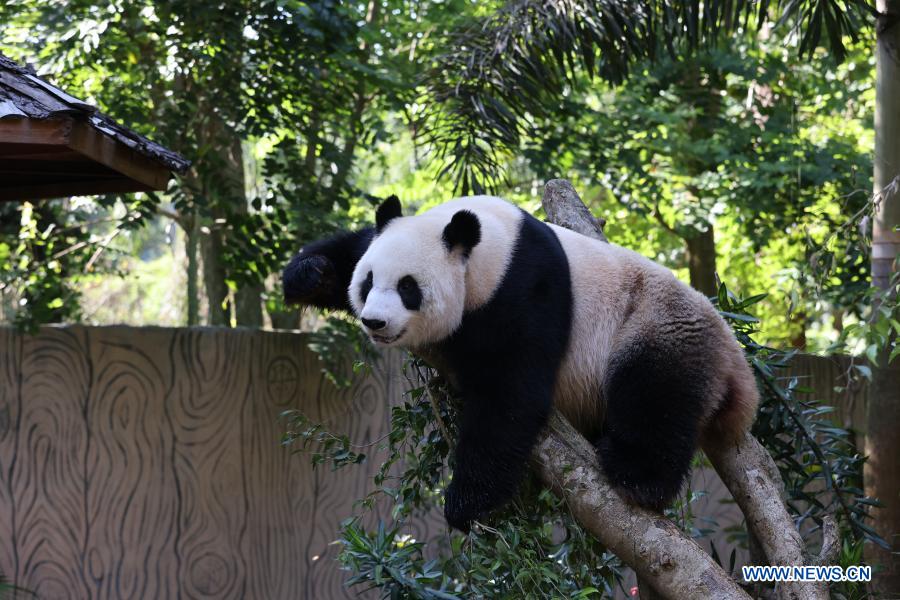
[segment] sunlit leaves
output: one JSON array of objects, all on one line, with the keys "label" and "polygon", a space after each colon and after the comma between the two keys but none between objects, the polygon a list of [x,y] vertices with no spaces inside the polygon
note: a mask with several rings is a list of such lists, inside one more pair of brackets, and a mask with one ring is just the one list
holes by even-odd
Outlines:
[{"label": "sunlit leaves", "polygon": [[[99,3],[89,0],[12,0],[0,6],[1,52],[30,62],[71,93],[95,103],[120,122],[189,157],[193,168],[164,194],[128,199],[128,215],[119,222],[121,230],[134,230],[163,212],[194,240],[185,245],[197,249],[197,236],[224,250],[199,262],[212,278],[222,278],[233,289],[269,283],[298,246],[327,230],[349,224],[345,214],[351,206],[370,203],[365,191],[355,187],[354,170],[358,156],[385,135],[384,117],[413,98],[413,73],[430,45],[420,33],[429,27],[430,12],[442,17],[459,7],[454,3],[420,3],[413,16],[404,2],[372,3],[345,3],[334,0],[240,2],[151,0]],[[77,296],[67,298],[68,312],[44,311],[36,321],[72,318],[78,313]],[[69,271],[65,283],[56,272],[46,272],[46,286],[78,287],[78,273]],[[275,300],[265,304],[275,312],[281,308]],[[411,40],[416,40],[417,52],[409,53]]]},{"label": "sunlit leaves", "polygon": [[[700,49],[690,56],[639,63],[626,82],[618,86],[582,80],[565,99],[556,113],[540,120],[523,141],[524,153],[534,173],[577,178],[595,213],[605,215],[613,238],[683,273],[688,266],[685,240],[714,225],[717,268],[733,281],[736,288],[752,293],[765,289],[771,293],[767,301],[755,310],[764,318],[763,338],[774,344],[792,343],[804,329],[811,352],[826,348],[836,334],[826,325],[832,314],[860,314],[854,298],[868,286],[867,241],[860,235],[856,215],[866,204],[871,171],[872,84],[874,80],[869,47],[852,45],[849,63],[837,66],[824,55],[809,64],[784,47],[785,39],[772,35],[766,39],[737,39],[727,48]],[[828,277],[810,277],[809,271],[828,272]]]},{"label": "sunlit leaves", "polygon": [[439,57],[425,79],[428,102],[424,140],[438,149],[438,155],[445,166],[443,173],[464,193],[496,188],[503,178],[503,167],[530,129],[529,118],[551,116],[581,73],[615,83],[628,77],[636,61],[663,55],[684,57],[700,46],[711,46],[747,32],[760,30],[775,21],[776,31],[798,31],[800,53],[811,54],[821,43],[831,50],[839,62],[845,57],[844,35],[853,37],[872,22],[871,10],[864,1],[817,0],[774,2],[620,2],[613,0],[574,2],[566,0],[520,0],[508,3],[495,14],[459,26],[447,40],[448,51]]}]

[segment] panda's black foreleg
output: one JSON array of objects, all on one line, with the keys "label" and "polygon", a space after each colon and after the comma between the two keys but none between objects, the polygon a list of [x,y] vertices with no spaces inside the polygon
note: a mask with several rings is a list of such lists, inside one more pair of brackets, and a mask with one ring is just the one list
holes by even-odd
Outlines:
[{"label": "panda's black foreleg", "polygon": [[368,248],[374,236],[374,229],[370,227],[358,231],[341,233],[306,245],[293,258],[282,273],[283,292],[285,300],[288,304],[299,304],[321,308],[342,310],[352,312],[347,293],[356,264]]},{"label": "panda's black foreleg", "polygon": [[547,382],[537,381],[533,375],[527,378],[532,385],[526,385],[523,379],[508,378],[474,390],[464,390],[464,401],[457,444],[454,456],[452,482],[445,493],[445,517],[450,526],[465,532],[469,530],[472,521],[483,517],[493,510],[502,506],[513,498],[525,473],[531,451],[541,430],[546,424],[552,404],[552,378]]},{"label": "panda's black foreleg", "polygon": [[627,500],[645,507],[661,511],[677,497],[690,471],[691,460],[697,449],[700,417],[707,392],[707,381],[701,365],[666,348],[652,345],[642,345],[631,349],[612,364],[604,388],[607,409],[603,428],[597,444],[601,465],[608,479]]}]

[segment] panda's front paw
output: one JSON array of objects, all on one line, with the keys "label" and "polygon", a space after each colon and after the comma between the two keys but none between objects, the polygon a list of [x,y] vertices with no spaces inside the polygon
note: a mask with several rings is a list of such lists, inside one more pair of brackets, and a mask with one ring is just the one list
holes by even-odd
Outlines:
[{"label": "panda's front paw", "polygon": [[283,289],[285,302],[289,304],[315,304],[316,299],[330,294],[335,284],[335,274],[334,265],[327,257],[320,255],[304,255],[302,252],[293,258],[283,272]]},{"label": "panda's front paw", "polygon": [[464,485],[455,480],[446,488],[444,511],[446,522],[452,527],[465,533],[469,532],[473,521],[483,517],[490,509],[481,498],[482,494],[480,494],[475,486]]}]

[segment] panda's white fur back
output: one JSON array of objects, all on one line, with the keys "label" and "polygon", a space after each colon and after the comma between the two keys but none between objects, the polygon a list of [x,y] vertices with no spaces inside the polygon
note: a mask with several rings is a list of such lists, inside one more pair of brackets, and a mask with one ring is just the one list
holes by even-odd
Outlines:
[{"label": "panda's white fur back", "polygon": [[[599,394],[611,360],[619,349],[670,324],[671,315],[665,308],[674,304],[689,305],[694,318],[705,325],[714,349],[713,354],[696,357],[708,364],[715,375],[710,397],[721,398],[722,405],[705,406],[704,424],[715,414],[716,438],[730,438],[747,429],[754,417],[758,399],[755,382],[745,364],[743,354],[729,328],[704,296],[678,280],[670,270],[626,248],[596,240],[555,225],[548,224],[558,237],[569,262],[574,300],[572,329],[567,352],[558,376],[555,405],[574,425],[583,431],[602,420],[605,401]],[[466,271],[465,310],[472,310],[486,303],[501,283],[512,254],[522,216],[520,209],[503,199],[490,196],[471,196],[451,200],[409,220],[412,227],[414,220],[433,219],[436,229],[459,210],[470,210],[478,216],[482,229],[481,242],[473,249]]]},{"label": "panda's white fur back", "polygon": [[707,363],[714,374],[710,396],[732,404],[728,406],[707,406],[703,419],[705,423],[720,409],[727,409],[716,415],[717,437],[731,437],[747,429],[754,418],[757,402],[756,385],[744,363],[745,359],[731,331],[706,298],[676,278],[671,271],[631,250],[593,239],[551,224],[568,257],[575,302],[569,347],[559,374],[555,404],[571,422],[582,430],[602,420],[605,402],[585,402],[585,398],[596,398],[611,360],[617,351],[658,331],[672,319],[667,307],[676,302],[689,305],[696,321],[704,324],[711,339],[712,354],[696,357]]}]

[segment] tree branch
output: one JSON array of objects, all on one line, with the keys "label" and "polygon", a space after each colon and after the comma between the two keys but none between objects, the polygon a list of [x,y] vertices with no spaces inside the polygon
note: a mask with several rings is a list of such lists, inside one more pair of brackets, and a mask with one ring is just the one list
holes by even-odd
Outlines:
[{"label": "tree branch", "polygon": [[[540,478],[567,502],[580,524],[635,571],[641,582],[648,584],[664,597],[673,599],[750,598],[736,582],[717,565],[709,555],[672,523],[660,515],[625,503],[610,486],[600,469],[594,448],[555,410],[532,456]],[[758,538],[770,565],[807,565],[803,541],[783,501],[783,484],[775,463],[758,441],[748,433],[738,445],[705,449],[712,463],[745,515],[750,530]],[[547,181],[542,201],[549,221],[597,239],[607,241],[598,222],[589,212],[570,183],[564,180]],[[782,599],[824,600],[828,598],[827,583],[791,582],[780,584],[777,592]],[[823,552],[810,564],[826,564],[833,561],[838,546],[833,520],[823,524]]]},{"label": "tree branch", "polygon": [[710,598],[725,600],[750,598],[729,575],[724,572],[709,555],[670,521],[659,514],[628,504],[613,490],[600,469],[593,446],[573,428],[561,414],[555,411],[532,456],[542,481],[564,499],[578,522],[634,570],[642,582],[647,582],[665,597],[675,600],[706,600]]},{"label": "tree branch", "polygon": [[[707,446],[704,450],[713,466],[743,512],[749,528],[760,544],[770,565],[833,564],[840,546],[836,541],[835,522],[829,518],[823,524],[823,546],[821,554],[814,559],[807,557],[803,540],[785,506],[783,482],[772,458],[757,440],[748,431],[738,444],[722,447]],[[803,600],[829,597],[826,583],[806,582],[786,582],[779,585],[778,591],[781,598]]]},{"label": "tree branch", "polygon": [[605,222],[594,217],[580,199],[572,184],[568,180],[554,179],[546,182],[542,199],[542,203],[549,222],[587,236],[606,242],[608,241],[602,230]]}]

